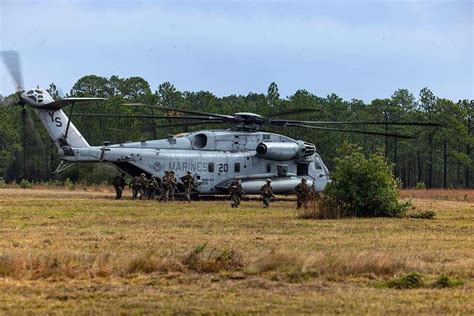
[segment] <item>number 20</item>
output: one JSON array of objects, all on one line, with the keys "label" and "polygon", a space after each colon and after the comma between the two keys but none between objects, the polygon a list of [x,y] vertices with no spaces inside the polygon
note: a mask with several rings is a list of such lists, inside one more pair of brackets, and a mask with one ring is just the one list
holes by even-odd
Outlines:
[{"label": "number 20", "polygon": [[219,172],[228,172],[228,164],[219,164]]}]

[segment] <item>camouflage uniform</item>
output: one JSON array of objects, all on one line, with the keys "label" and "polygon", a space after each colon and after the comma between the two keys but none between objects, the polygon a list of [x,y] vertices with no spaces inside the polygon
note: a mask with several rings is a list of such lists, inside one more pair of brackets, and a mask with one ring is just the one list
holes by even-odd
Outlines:
[{"label": "camouflage uniform", "polygon": [[165,174],[162,179],[161,188],[161,194],[160,201],[167,202],[169,197],[170,187],[170,175],[169,171],[165,171]]},{"label": "camouflage uniform", "polygon": [[310,188],[308,187],[306,179],[303,178],[301,181],[295,188],[296,193],[297,197],[297,209],[300,209],[302,206],[307,209],[310,196]]},{"label": "camouflage uniform", "polygon": [[169,180],[170,186],[170,197],[171,201],[174,201],[175,197],[175,195],[174,195],[177,188],[177,181],[175,173],[172,169],[170,172],[170,182]]},{"label": "camouflage uniform", "polygon": [[231,184],[229,188],[230,200],[232,201],[231,204],[232,209],[233,207],[237,208],[239,207],[242,196],[246,194],[244,192],[241,184],[241,180],[237,177]]},{"label": "camouflage uniform", "polygon": [[132,192],[132,198],[135,200],[137,198],[140,188],[140,178],[139,176],[135,176],[131,182],[130,181],[129,187],[131,188]]},{"label": "camouflage uniform", "polygon": [[122,175],[118,175],[113,178],[113,185],[115,189],[116,193],[116,199],[121,199],[123,191],[124,188],[126,184],[125,181],[125,173],[120,174]]},{"label": "camouflage uniform", "polygon": [[267,179],[265,184],[261,187],[260,192],[263,202],[263,208],[267,208],[269,207],[271,198],[274,197],[273,190],[272,192],[271,180],[269,179]]},{"label": "camouflage uniform", "polygon": [[140,200],[145,196],[146,198],[147,194],[148,179],[147,179],[145,174],[143,172],[139,178],[139,191],[140,195],[139,198]]},{"label": "camouflage uniform", "polygon": [[150,180],[148,182],[147,191],[147,195],[149,200],[153,200],[155,197],[158,186],[159,185],[156,179],[156,176],[152,176]]},{"label": "camouflage uniform", "polygon": [[187,171],[187,174],[179,179],[182,181],[184,187],[184,191],[185,199],[189,202],[191,202],[191,192],[193,187],[195,187],[194,179],[191,171]]}]

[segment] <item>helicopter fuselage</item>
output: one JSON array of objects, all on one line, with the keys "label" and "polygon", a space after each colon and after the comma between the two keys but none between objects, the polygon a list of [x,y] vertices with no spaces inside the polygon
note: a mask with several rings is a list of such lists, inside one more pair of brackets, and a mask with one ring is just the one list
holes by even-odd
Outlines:
[{"label": "helicopter fuselage", "polygon": [[66,147],[62,149],[61,159],[71,162],[91,161],[110,162],[129,174],[135,176],[141,173],[163,177],[165,170],[174,170],[178,178],[186,174],[188,170],[192,172],[196,181],[200,184],[195,190],[202,194],[214,194],[225,193],[232,180],[237,176],[241,178],[244,191],[248,193],[256,193],[269,177],[272,181],[272,185],[275,193],[291,193],[302,178],[306,178],[311,186],[321,192],[329,181],[329,173],[321,158],[316,152],[314,145],[302,141],[298,141],[282,135],[258,131],[252,132],[229,130],[203,130],[192,133],[172,136],[165,139],[86,147],[82,148]]}]

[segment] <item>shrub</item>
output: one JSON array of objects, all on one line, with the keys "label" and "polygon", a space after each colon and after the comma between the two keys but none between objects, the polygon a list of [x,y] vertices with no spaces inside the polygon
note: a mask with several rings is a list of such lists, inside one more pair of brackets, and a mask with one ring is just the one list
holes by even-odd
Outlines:
[{"label": "shrub", "polygon": [[399,187],[398,182],[392,175],[391,167],[380,154],[364,155],[359,147],[345,143],[339,150],[340,157],[335,160],[335,169],[332,175],[332,182],[326,187],[324,207],[337,208],[331,212],[338,215],[348,217],[378,217],[382,216],[393,217],[402,217],[410,206],[410,202],[400,203],[399,198]]},{"label": "shrub", "polygon": [[422,277],[422,275],[418,273],[411,273],[404,276],[396,278],[392,280],[387,283],[387,286],[391,288],[402,289],[411,289],[423,287],[424,283]]},{"label": "shrub", "polygon": [[19,184],[20,188],[25,189],[31,189],[32,187],[32,183],[29,181],[25,179],[23,179]]},{"label": "shrub", "polygon": [[6,180],[5,182],[4,178],[0,177],[0,188],[4,188],[7,187]]},{"label": "shrub", "polygon": [[73,190],[75,189],[75,185],[68,177],[64,182],[64,187],[69,190]]},{"label": "shrub", "polygon": [[436,212],[432,210],[428,210],[426,211],[421,211],[414,213],[408,214],[407,216],[408,218],[423,219],[435,219],[436,215]]},{"label": "shrub", "polygon": [[445,274],[441,274],[435,282],[434,281],[433,287],[438,288],[449,288],[459,286],[463,284],[463,281],[458,279],[450,278]]},{"label": "shrub", "polygon": [[426,186],[424,182],[419,182],[415,185],[415,189],[426,189]]}]

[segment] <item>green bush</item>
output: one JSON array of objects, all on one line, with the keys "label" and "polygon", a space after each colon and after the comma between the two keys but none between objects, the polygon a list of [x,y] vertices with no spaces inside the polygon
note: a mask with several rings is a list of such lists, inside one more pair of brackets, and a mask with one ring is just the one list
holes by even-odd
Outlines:
[{"label": "green bush", "polygon": [[389,288],[404,289],[408,289],[419,288],[424,286],[424,281],[423,283],[422,275],[418,273],[411,273],[404,276],[396,278],[388,282],[387,285]]},{"label": "green bush", "polygon": [[364,155],[359,147],[345,143],[339,151],[340,157],[335,159],[335,169],[332,174],[332,181],[327,187],[325,191],[326,207],[334,208],[338,209],[332,213],[338,214],[343,217],[379,217],[383,216],[390,217],[399,217],[404,216],[411,203],[400,203],[399,198],[399,188],[398,181],[393,177],[391,167],[380,154]]},{"label": "green bush", "polygon": [[436,217],[436,212],[432,210],[428,210],[426,211],[422,211],[409,214],[407,214],[407,217],[411,218],[420,219],[435,219]]},{"label": "green bush", "polygon": [[415,189],[426,189],[426,186],[424,182],[419,182],[415,185]]},{"label": "green bush", "polygon": [[438,279],[434,282],[433,287],[438,288],[449,288],[459,286],[463,284],[463,281],[458,279],[450,278],[445,274],[441,274]]},{"label": "green bush", "polygon": [[75,185],[68,177],[64,182],[64,187],[69,190],[73,190],[75,189]]},{"label": "green bush", "polygon": [[32,183],[29,181],[25,179],[23,179],[19,184],[20,188],[25,189],[31,189],[32,187]]}]

